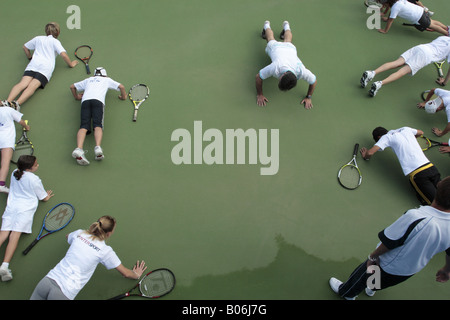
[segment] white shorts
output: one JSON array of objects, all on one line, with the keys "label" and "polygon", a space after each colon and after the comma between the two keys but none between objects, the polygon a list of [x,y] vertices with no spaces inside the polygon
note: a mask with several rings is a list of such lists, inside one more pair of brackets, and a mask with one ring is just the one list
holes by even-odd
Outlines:
[{"label": "white shorts", "polygon": [[407,65],[410,66],[412,72],[411,75],[415,75],[419,70],[431,63],[428,56],[426,51],[422,49],[422,45],[418,45],[408,50],[401,55]]},{"label": "white shorts", "polygon": [[13,214],[15,215],[5,214],[3,215],[2,220],[1,231],[12,231],[25,233],[29,234],[33,232],[32,231],[33,215],[25,213]]}]

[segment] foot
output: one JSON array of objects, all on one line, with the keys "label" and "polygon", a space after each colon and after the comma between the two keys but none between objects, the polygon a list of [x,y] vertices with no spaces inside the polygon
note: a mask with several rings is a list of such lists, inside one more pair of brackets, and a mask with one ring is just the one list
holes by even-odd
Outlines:
[{"label": "foot", "polygon": [[85,155],[85,151],[79,148],[76,148],[72,153],[72,157],[75,158],[78,164],[81,165],[86,166],[84,165],[89,165],[89,161],[86,159]]},{"label": "foot", "polygon": [[12,280],[13,276],[12,275],[11,270],[6,267],[0,267],[0,276],[2,281],[8,281]]},{"label": "foot", "polygon": [[9,193],[9,188],[5,186],[0,186],[0,193]]},{"label": "foot", "polygon": [[284,40],[285,29],[285,25],[289,25],[289,22],[288,21],[284,21],[282,25],[283,29],[280,34],[280,39]]},{"label": "foot", "polygon": [[380,81],[376,81],[378,82],[373,83],[371,89],[369,91],[369,95],[372,97],[374,97],[382,86],[382,82]]},{"label": "foot", "polygon": [[364,88],[365,88],[370,81],[374,78],[375,74],[375,72],[373,71],[365,71],[362,76],[360,80],[361,87]]},{"label": "foot", "polygon": [[367,287],[365,290],[366,295],[370,297],[373,297],[375,294],[377,292]]},{"label": "foot", "polygon": [[[343,282],[333,277],[329,279],[329,284],[331,288],[335,293],[339,294],[339,288],[343,283]],[[347,300],[356,300],[356,297],[351,298],[345,297],[343,297]]]},{"label": "foot", "polygon": [[95,160],[98,160],[99,161],[104,159],[104,156],[102,148],[100,146],[96,146],[94,149],[95,156]]},{"label": "foot", "polygon": [[[266,39],[266,34],[265,29],[263,26],[262,34],[261,32],[261,37],[264,39]],[[264,26],[267,24],[270,25],[270,21],[266,20],[264,23]]]}]

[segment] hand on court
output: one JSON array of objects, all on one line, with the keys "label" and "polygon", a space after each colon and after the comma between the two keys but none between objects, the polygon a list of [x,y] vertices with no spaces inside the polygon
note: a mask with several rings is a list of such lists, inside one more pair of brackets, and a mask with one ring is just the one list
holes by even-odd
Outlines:
[{"label": "hand on court", "polygon": [[432,131],[435,135],[439,137],[442,136],[442,130],[439,129],[435,127],[434,128],[433,126]]},{"label": "hand on court", "polygon": [[301,104],[304,104],[306,110],[307,108],[308,110],[312,108],[313,106],[312,102],[310,98],[304,98],[301,102]]},{"label": "hand on court", "polygon": [[439,282],[443,283],[448,281],[450,277],[449,276],[449,272],[445,271],[443,267],[442,269],[438,270],[436,274],[436,281]]},{"label": "hand on court", "polygon": [[417,104],[417,108],[422,109],[425,107],[426,102],[421,102]]},{"label": "hand on court", "polygon": [[439,148],[439,152],[442,153],[450,153],[450,147],[448,146],[442,146]]},{"label": "hand on court", "polygon": [[137,274],[139,277],[139,279],[147,268],[144,261],[139,262],[139,259],[136,264],[133,268],[133,272]]},{"label": "hand on court", "polygon": [[257,95],[257,104],[260,106],[265,106],[268,101],[268,99],[263,95]]},{"label": "hand on court", "polygon": [[436,83],[442,86],[445,86],[445,82],[444,84],[445,79],[441,77],[439,77],[436,81]]}]

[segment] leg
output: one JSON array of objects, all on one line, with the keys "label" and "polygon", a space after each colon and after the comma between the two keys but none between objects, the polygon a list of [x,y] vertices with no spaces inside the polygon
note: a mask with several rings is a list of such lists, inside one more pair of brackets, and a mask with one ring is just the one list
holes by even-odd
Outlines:
[{"label": "leg", "polygon": [[406,75],[411,73],[412,71],[408,64],[402,67],[402,68],[388,76],[388,77],[381,81],[383,85],[385,85],[392,82],[397,80]]},{"label": "leg", "polygon": [[41,83],[39,80],[35,79],[33,79],[29,84],[26,89],[22,92],[21,96],[17,99],[17,102],[21,105],[30,98],[39,87],[41,87]]},{"label": "leg", "polygon": [[7,100],[11,102],[24,90],[25,90],[33,79],[32,77],[28,76],[23,76],[20,82],[15,85],[11,90],[7,99]]},{"label": "leg", "polygon": [[5,254],[3,262],[9,263],[11,260],[17,247],[20,237],[22,233],[21,232],[11,231],[9,238],[8,244],[6,248]]},{"label": "leg", "polygon": [[400,67],[406,64],[404,58],[401,57],[394,61],[388,62],[382,65],[373,71],[377,74],[393,69]]},{"label": "leg", "polygon": [[283,30],[282,35],[284,39],[284,42],[292,42],[293,35],[288,21],[284,21],[283,24]]},{"label": "leg", "polygon": [[13,153],[13,149],[11,148],[5,148],[1,149],[1,157],[0,176],[0,182],[3,181],[3,183],[6,179],[9,172],[10,162],[12,158]]},{"label": "leg", "polygon": [[100,127],[95,127],[94,130],[94,135],[96,146],[101,146],[102,139],[103,135],[103,129]]},{"label": "leg", "polygon": [[83,149],[84,142],[87,134],[88,130],[84,128],[80,128],[77,133],[77,148]]},{"label": "leg", "polygon": [[432,31],[435,31],[440,33],[446,36],[450,35],[449,34],[449,31],[447,26],[438,21],[434,20],[431,20],[431,23],[429,27]]}]

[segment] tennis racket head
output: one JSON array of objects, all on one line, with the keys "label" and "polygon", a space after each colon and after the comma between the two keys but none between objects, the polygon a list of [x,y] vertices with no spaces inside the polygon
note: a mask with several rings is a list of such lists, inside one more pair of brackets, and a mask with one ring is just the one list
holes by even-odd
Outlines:
[{"label": "tennis racket head", "polygon": [[[426,90],[422,92],[421,95],[422,100],[425,101],[430,91],[431,90]],[[429,100],[433,100],[437,98],[437,95],[435,94],[433,94],[430,98]]]},{"label": "tennis racket head", "polygon": [[448,146],[449,144],[445,142],[440,142],[432,140],[422,135],[423,136],[417,137],[417,140],[419,144],[423,151],[426,151],[433,147],[438,146]]},{"label": "tennis racket head", "polygon": [[357,153],[359,149],[359,145],[357,142],[354,147],[352,158],[349,162],[341,167],[338,173],[338,182],[345,188],[351,190],[355,189],[361,184],[362,180],[362,176],[360,171],[357,165],[356,160]]},{"label": "tennis racket head", "polygon": [[131,87],[129,91],[129,99],[133,102],[134,106],[133,122],[136,122],[137,118],[137,114],[138,110],[141,105],[148,97],[150,92],[148,86],[144,84],[136,84]]},{"label": "tennis racket head", "polygon": [[[34,147],[32,143],[29,139],[27,135],[27,132],[24,127],[22,130],[22,134],[18,141],[16,142],[15,147],[11,161],[15,164],[17,164],[19,158],[23,155],[33,155],[34,153]],[[28,124],[28,120],[24,120],[26,121],[24,122]]]},{"label": "tennis racket head", "polygon": [[89,61],[93,54],[93,50],[90,46],[86,45],[82,45],[78,47],[77,47],[74,54],[75,54],[75,56],[85,64],[87,74],[91,74],[91,72],[89,66]]},{"label": "tennis racket head", "polygon": [[[36,239],[22,252],[25,256],[37,243],[40,240],[46,236],[62,229],[69,224],[69,222],[73,219],[75,212],[74,208],[71,204],[67,203],[61,203],[51,208],[44,218],[43,225],[41,229],[40,233]],[[49,233],[42,234],[43,230],[45,230]]]},{"label": "tennis racket head", "polygon": [[160,268],[147,273],[145,277],[139,282],[139,289],[142,295],[143,296],[149,298],[159,298],[168,294],[174,289],[176,281],[175,277],[172,271],[166,268]]}]

